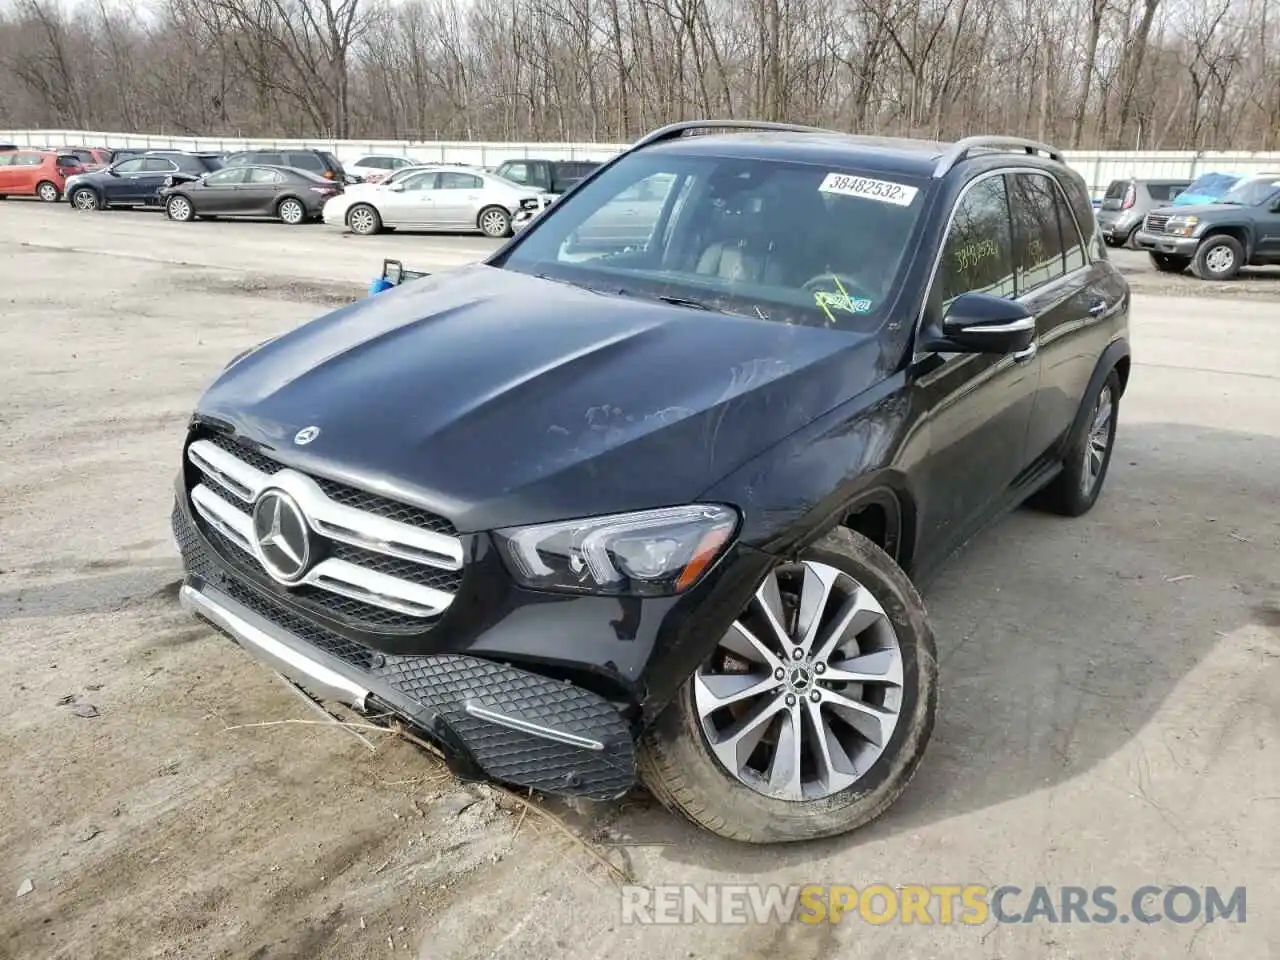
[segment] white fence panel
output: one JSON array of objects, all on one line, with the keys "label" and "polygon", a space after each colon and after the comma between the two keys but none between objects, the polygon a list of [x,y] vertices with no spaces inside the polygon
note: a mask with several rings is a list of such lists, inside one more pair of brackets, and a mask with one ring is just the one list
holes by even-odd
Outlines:
[{"label": "white fence panel", "polygon": [[[253,139],[132,134],[75,130],[0,130],[0,141],[25,146],[52,146],[71,145],[217,151],[227,151],[251,148],[311,148],[331,151],[346,163],[368,154],[390,154],[427,162],[453,162],[492,167],[508,159],[526,158],[604,160],[626,148],[626,144],[608,143],[398,141],[299,139]],[[1072,151],[1064,154],[1067,163],[1081,173],[1093,194],[1101,194],[1111,180],[1129,177],[1193,178],[1205,172],[1280,173],[1280,153],[1210,152]]]}]

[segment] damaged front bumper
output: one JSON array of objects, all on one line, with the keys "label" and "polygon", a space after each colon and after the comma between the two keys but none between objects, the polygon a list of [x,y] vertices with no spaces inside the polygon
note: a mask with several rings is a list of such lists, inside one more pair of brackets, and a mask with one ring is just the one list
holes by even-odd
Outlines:
[{"label": "damaged front bumper", "polygon": [[549,793],[606,801],[624,795],[636,779],[634,736],[630,726],[610,701],[581,687],[486,659],[466,655],[398,656],[374,651],[320,628],[229,572],[178,504],[171,520],[187,573],[180,595],[185,607],[235,641],[238,645],[316,697],[345,704],[369,716],[396,717],[440,746],[455,772],[468,777],[484,777]]}]

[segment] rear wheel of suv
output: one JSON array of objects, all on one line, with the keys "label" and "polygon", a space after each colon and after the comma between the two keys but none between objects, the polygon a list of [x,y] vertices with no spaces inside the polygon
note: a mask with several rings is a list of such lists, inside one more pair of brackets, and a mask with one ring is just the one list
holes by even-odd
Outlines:
[{"label": "rear wheel of suv", "polygon": [[37,185],[36,194],[41,201],[52,203],[58,201],[61,196],[61,192],[54,183],[47,181],[42,181]]},{"label": "rear wheel of suv", "polygon": [[1115,442],[1120,394],[1119,374],[1113,368],[1096,395],[1088,399],[1089,409],[1078,436],[1072,442],[1064,455],[1064,468],[1051,484],[1038,493],[1032,501],[1035,505],[1065,516],[1078,517],[1088,512],[1095,504],[1105,481]]},{"label": "rear wheel of suv", "polygon": [[641,779],[659,801],[715,834],[750,843],[788,842],[842,834],[875,820],[899,797],[917,769],[932,732],[937,706],[935,643],[923,603],[907,576],[885,552],[863,536],[840,527],[769,574],[748,606],[646,734],[638,757]]},{"label": "rear wheel of suv", "polygon": [[1181,273],[1191,264],[1191,258],[1182,256],[1158,253],[1151,253],[1151,260],[1154,267],[1157,271],[1165,273]]},{"label": "rear wheel of suv", "polygon": [[477,222],[479,227],[486,236],[494,238],[505,238],[511,234],[511,216],[504,208],[494,206],[482,209]]},{"label": "rear wheel of suv", "polygon": [[380,216],[374,208],[367,204],[357,204],[350,209],[347,215],[347,224],[353,233],[361,235],[370,235],[378,233],[382,227]]},{"label": "rear wheel of suv", "polygon": [[1220,234],[1208,237],[1201,243],[1194,256],[1191,265],[1193,273],[1202,280],[1229,280],[1234,278],[1244,264],[1244,251],[1240,242],[1230,235]]}]

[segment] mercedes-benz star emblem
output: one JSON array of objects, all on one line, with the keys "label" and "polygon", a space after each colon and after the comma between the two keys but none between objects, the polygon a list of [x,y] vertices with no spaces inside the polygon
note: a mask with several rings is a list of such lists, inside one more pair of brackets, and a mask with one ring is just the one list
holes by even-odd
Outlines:
[{"label": "mercedes-benz star emblem", "polygon": [[311,556],[310,536],[306,520],[298,504],[286,492],[270,488],[258,498],[253,509],[254,545],[257,558],[272,578],[284,584],[296,583],[304,576],[310,566]]},{"label": "mercedes-benz star emblem", "polygon": [[297,445],[304,445],[309,443],[315,439],[320,433],[320,427],[313,425],[302,428],[296,433],[293,442]]}]

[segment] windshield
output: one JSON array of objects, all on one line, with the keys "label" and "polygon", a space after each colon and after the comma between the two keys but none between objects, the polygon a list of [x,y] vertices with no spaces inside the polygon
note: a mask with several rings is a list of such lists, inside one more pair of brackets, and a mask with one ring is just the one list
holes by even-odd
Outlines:
[{"label": "windshield", "polygon": [[1208,173],[1196,178],[1174,202],[1196,202],[1197,198],[1207,197],[1212,198],[1220,197],[1240,179],[1236,175],[1217,173]]},{"label": "windshield", "polygon": [[1280,175],[1266,175],[1258,177],[1245,179],[1239,182],[1221,197],[1220,202],[1226,204],[1235,204],[1247,206],[1260,206],[1280,192]]},{"label": "windshield", "polygon": [[503,262],[505,268],[564,281],[603,292],[651,298],[763,319],[864,331],[879,327],[925,203],[924,182],[791,162],[699,156],[653,151],[625,157],[556,205],[556,215],[542,217]]}]

